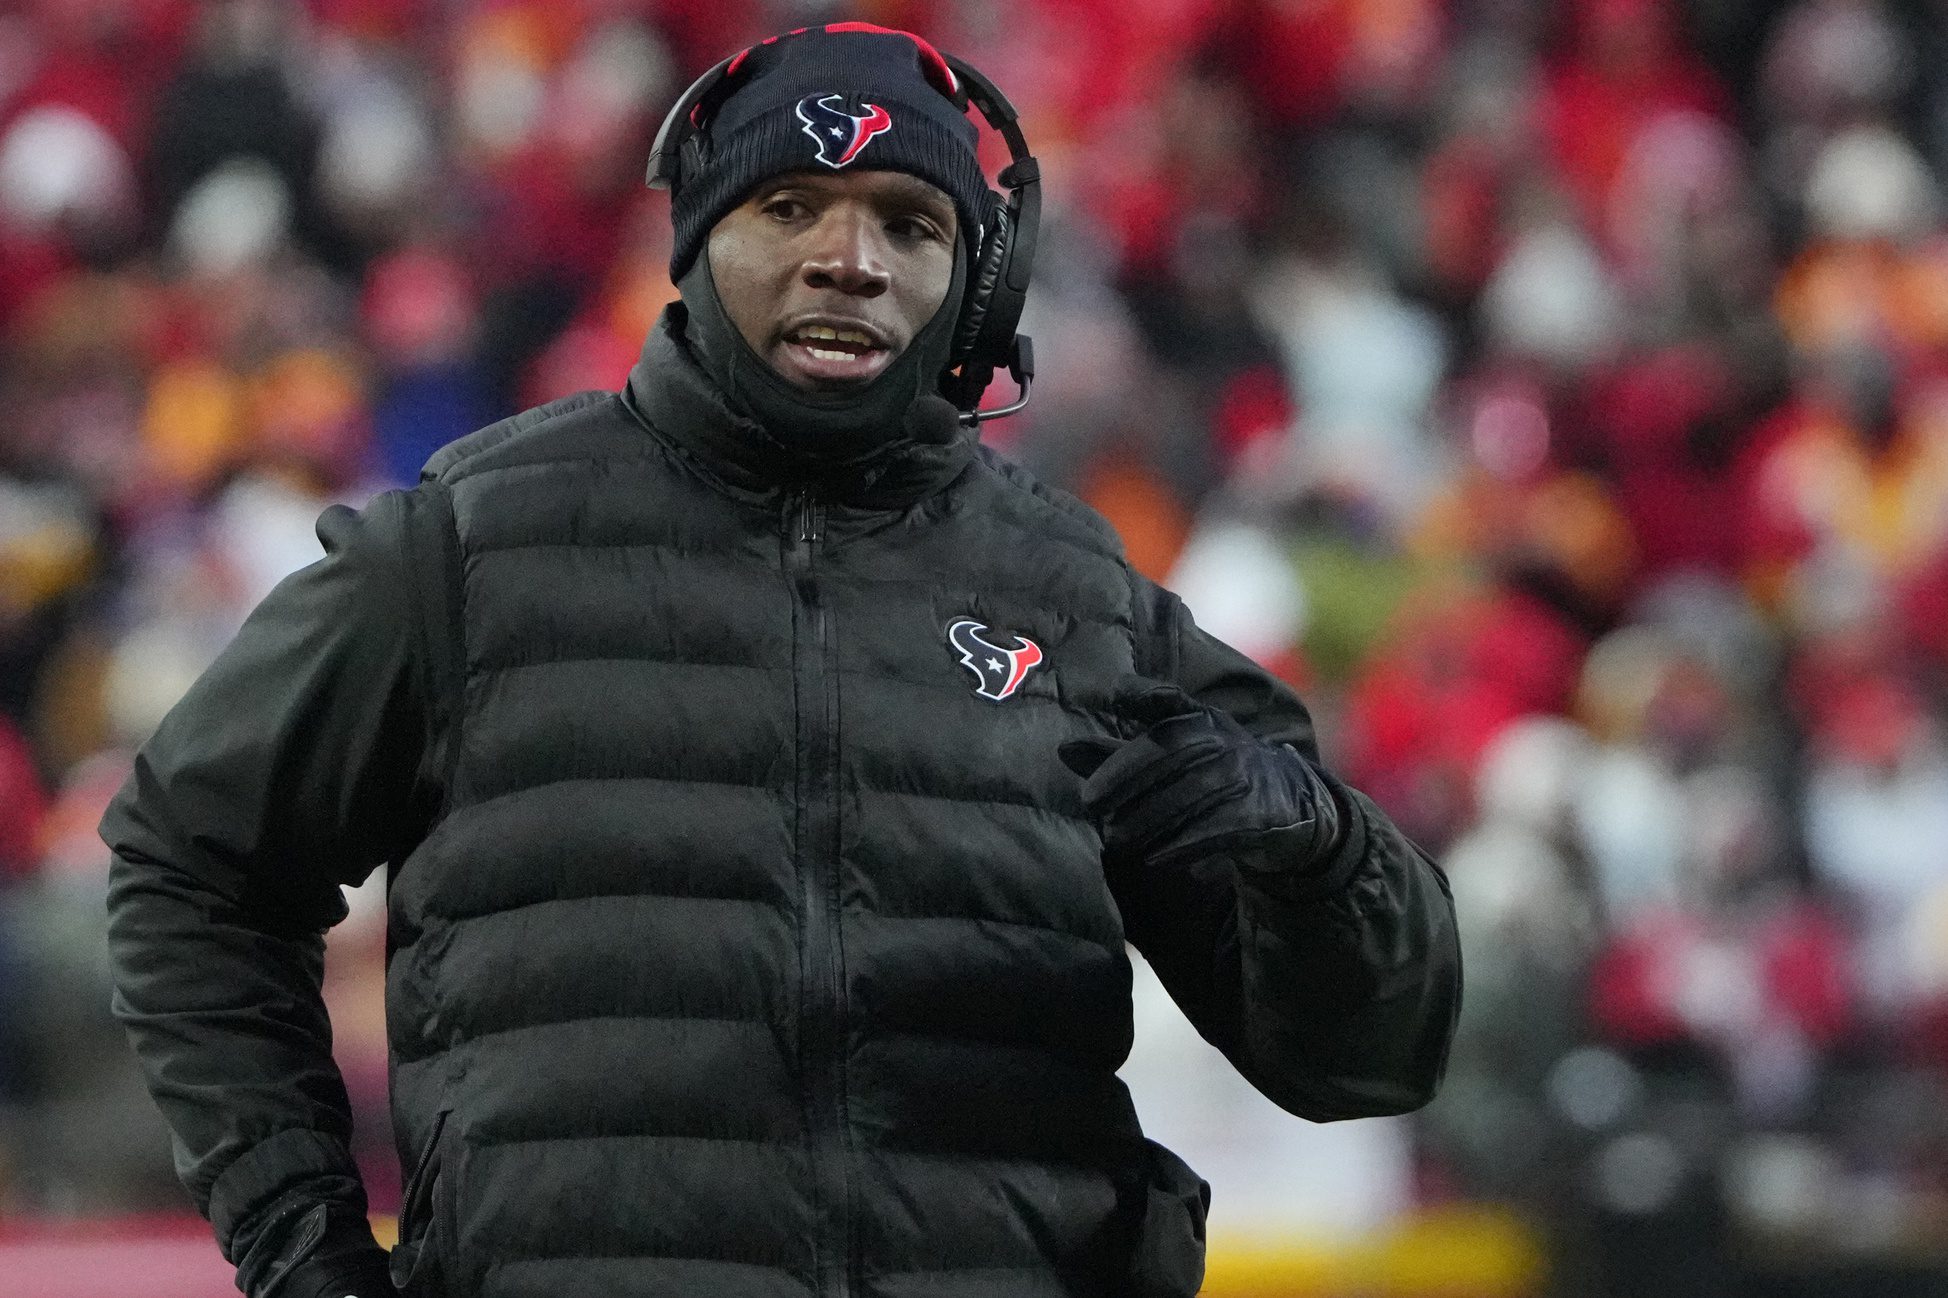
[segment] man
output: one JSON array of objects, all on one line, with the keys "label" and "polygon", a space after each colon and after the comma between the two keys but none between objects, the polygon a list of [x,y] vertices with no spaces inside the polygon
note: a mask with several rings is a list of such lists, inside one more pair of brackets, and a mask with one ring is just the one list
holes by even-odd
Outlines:
[{"label": "man", "polygon": [[[1108,525],[984,447],[940,395],[992,208],[963,108],[944,94],[940,56],[911,36],[846,24],[765,43],[739,60],[674,188],[676,305],[655,330],[623,393],[585,393],[527,412],[445,448],[415,488],[319,519],[328,557],[283,583],[159,729],[106,818],[117,1003],[176,1135],[181,1173],[253,1298],[413,1295],[1191,1295],[1199,1283],[1206,1188],[1177,1158],[1144,1140],[1117,1072],[1132,1035],[1127,939],[1145,953],[1190,1019],[1270,1098],[1313,1120],[1405,1111],[1432,1095],[1458,1006],[1458,955],[1445,881],[1372,804],[1322,771],[1305,709],[1287,687],[1195,627],[1179,601],[1130,570]],[[369,1233],[318,988],[323,932],[344,910],[338,889],[390,861],[388,998],[395,1124],[409,1184],[391,1269]]]}]

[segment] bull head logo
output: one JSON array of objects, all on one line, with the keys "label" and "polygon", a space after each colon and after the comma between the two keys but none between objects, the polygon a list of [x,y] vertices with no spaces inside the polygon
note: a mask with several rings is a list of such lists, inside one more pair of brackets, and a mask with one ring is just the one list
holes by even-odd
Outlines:
[{"label": "bull head logo", "polygon": [[891,117],[881,106],[870,104],[862,105],[869,111],[863,114],[854,114],[846,110],[846,97],[836,92],[820,95],[807,95],[796,104],[796,112],[804,131],[817,144],[819,161],[834,169],[843,168],[852,162],[871,139],[891,129]]},{"label": "bull head logo", "polygon": [[960,662],[975,674],[980,683],[976,692],[982,697],[997,701],[1005,700],[1015,692],[1031,669],[1044,660],[1041,647],[1024,637],[1012,635],[1020,644],[1014,648],[1004,648],[983,637],[990,629],[974,619],[961,618],[951,624],[947,632],[948,641],[960,654]]}]

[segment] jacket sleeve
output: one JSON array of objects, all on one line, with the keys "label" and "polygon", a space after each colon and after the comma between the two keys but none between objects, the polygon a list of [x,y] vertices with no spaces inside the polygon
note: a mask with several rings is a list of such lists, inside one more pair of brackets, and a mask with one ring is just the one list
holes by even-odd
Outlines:
[{"label": "jacket sleeve", "polygon": [[[1289,877],[1243,870],[1222,857],[1171,870],[1126,869],[1110,878],[1129,936],[1192,1023],[1262,1093],[1293,1114],[1320,1121],[1407,1112],[1430,1101],[1442,1076],[1459,1009],[1461,978],[1458,938],[1448,882],[1433,861],[1402,834],[1373,802],[1321,770],[1340,803],[1345,825],[1337,851],[1326,863],[1296,862]],[[1197,626],[1176,595],[1139,578],[1138,644],[1153,660],[1140,666],[1231,715],[1260,738],[1293,746],[1317,765],[1319,755],[1310,716],[1294,690]]]},{"label": "jacket sleeve", "polygon": [[417,494],[390,491],[359,512],[334,505],[317,522],[327,556],[279,583],[141,749],[99,828],[113,854],[108,903],[114,1011],[128,1032],[154,1098],[173,1132],[177,1170],[249,1294],[269,1289],[308,1252],[377,1251],[365,1221],[366,1201],[348,1147],[351,1119],[321,994],[325,930],[347,914],[341,891],[410,846],[430,797],[422,777],[427,694],[413,570],[405,552],[412,512],[428,506]]}]

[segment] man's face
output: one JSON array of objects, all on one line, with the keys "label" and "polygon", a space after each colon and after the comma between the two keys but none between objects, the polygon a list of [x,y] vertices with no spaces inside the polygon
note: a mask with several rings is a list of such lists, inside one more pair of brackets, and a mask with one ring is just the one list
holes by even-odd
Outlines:
[{"label": "man's face", "polygon": [[723,309],[751,347],[791,385],[810,390],[841,390],[864,385],[884,371],[939,309],[952,280],[957,223],[955,207],[945,191],[900,171],[863,171],[838,173],[793,172],[768,180],[714,226],[707,245],[711,271]]}]

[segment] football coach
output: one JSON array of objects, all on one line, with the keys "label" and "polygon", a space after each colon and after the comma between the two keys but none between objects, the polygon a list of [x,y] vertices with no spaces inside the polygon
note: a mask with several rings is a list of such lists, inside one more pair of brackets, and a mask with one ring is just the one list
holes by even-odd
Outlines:
[{"label": "football coach", "polygon": [[[116,1007],[174,1136],[179,1172],[251,1298],[1064,1298],[1187,1298],[1201,1283],[1207,1186],[1172,1153],[1145,1139],[1118,1071],[1132,1043],[1131,942],[1201,1033],[1274,1103],[1313,1121],[1407,1112],[1434,1094],[1460,1002],[1458,943],[1445,879],[1372,803],[1322,768],[1307,709],[1287,686],[1196,626],[1178,598],[1134,572],[1102,518],[979,443],[982,392],[999,370],[1026,399],[1033,355],[1016,332],[1034,253],[1041,178],[1010,106],[978,72],[906,33],[845,23],[777,37],[723,62],[682,96],[657,139],[649,180],[673,190],[675,303],[658,322],[623,390],[587,392],[529,410],[443,448],[414,487],[320,516],[326,557],[282,582],[162,724],[104,817]],[[345,914],[341,891],[388,862],[387,1000],[392,1112],[408,1188],[391,1257],[373,1241],[320,989],[324,931]],[[977,161],[974,109],[1007,140],[1012,159],[992,189]]]}]

